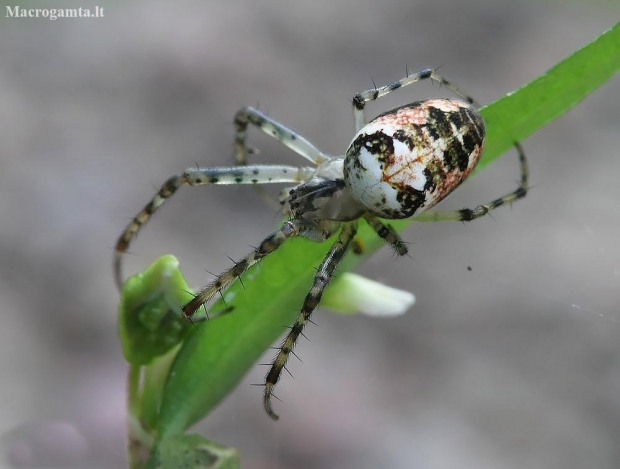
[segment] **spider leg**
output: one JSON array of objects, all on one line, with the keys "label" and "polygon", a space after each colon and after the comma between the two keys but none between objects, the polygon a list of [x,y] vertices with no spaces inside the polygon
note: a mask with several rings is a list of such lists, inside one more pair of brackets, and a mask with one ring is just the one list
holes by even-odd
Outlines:
[{"label": "spider leg", "polygon": [[271,399],[275,385],[278,381],[298,338],[302,333],[304,326],[309,320],[311,315],[318,305],[321,299],[324,290],[329,283],[337,267],[350,247],[357,231],[357,220],[344,224],[338,238],[321,263],[314,278],[314,282],[305,299],[299,315],[282,344],[265,379],[265,387],[263,404],[267,413],[272,419],[277,420],[278,416],[272,409]]},{"label": "spider leg", "polygon": [[[253,265],[269,254],[273,252],[284,243],[287,239],[298,236],[303,236],[317,229],[317,224],[303,220],[292,220],[284,223],[281,228],[270,235],[261,242],[257,248],[230,268],[221,274],[211,283],[195,295],[195,297],[182,308],[185,317],[190,318],[196,313],[201,306],[207,303],[217,294],[229,286],[235,279],[240,277],[245,272]],[[327,233],[324,236],[326,240],[330,233]]]},{"label": "spider leg", "polygon": [[367,213],[363,217],[380,238],[392,246],[395,251],[399,256],[405,256],[408,252],[408,248],[398,233],[389,225],[384,224],[379,218],[371,214]]},{"label": "spider leg", "polygon": [[431,69],[425,69],[416,73],[408,75],[400,80],[381,87],[375,87],[357,94],[353,97],[353,112],[356,132],[366,125],[365,108],[366,104],[390,93],[398,89],[412,84],[425,79],[431,79],[446,87],[466,101],[478,107],[481,107],[472,97],[463,92],[449,81]]},{"label": "spider leg", "polygon": [[315,170],[314,168],[279,165],[252,165],[241,167],[197,168],[190,168],[181,174],[176,175],[170,178],[165,182],[157,193],[127,226],[116,242],[113,266],[116,284],[120,291],[124,282],[122,272],[122,256],[127,250],[130,243],[144,224],[150,219],[160,206],[178,190],[183,185],[191,186],[210,185],[251,184],[284,183],[299,183],[309,178]]},{"label": "spider leg", "polygon": [[520,162],[521,172],[521,177],[519,185],[517,189],[494,200],[487,204],[480,205],[472,209],[466,208],[459,210],[452,211],[426,212],[417,217],[416,220],[423,221],[469,221],[474,220],[483,216],[500,206],[512,203],[526,196],[528,189],[528,175],[529,173],[527,161],[524,151],[520,143],[515,142],[514,146],[517,150]]},{"label": "spider leg", "polygon": [[234,145],[235,149],[235,158],[238,165],[246,165],[246,148],[245,144],[247,137],[247,128],[250,123],[282,143],[298,154],[317,165],[331,159],[328,155],[324,154],[307,139],[253,107],[246,107],[237,112],[234,119],[236,130]]}]

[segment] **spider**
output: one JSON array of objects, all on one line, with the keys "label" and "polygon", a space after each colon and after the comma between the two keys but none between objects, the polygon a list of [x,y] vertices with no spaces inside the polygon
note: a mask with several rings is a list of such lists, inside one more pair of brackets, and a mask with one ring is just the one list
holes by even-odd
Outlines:
[{"label": "spider", "polygon": [[[168,179],[157,193],[128,225],[115,244],[114,275],[119,290],[123,283],[121,264],[122,256],[137,233],[163,203],[182,186],[285,183],[295,185],[281,193],[280,202],[287,219],[278,230],[268,236],[251,252],[217,277],[182,308],[184,317],[189,319],[253,265],[274,251],[290,238],[301,237],[317,242],[332,240],[333,244],[317,269],[313,283],[304,300],[298,317],[280,347],[265,378],[263,404],[268,416],[277,421],[271,401],[275,387],[300,334],[316,308],[338,265],[352,246],[361,219],[401,256],[407,254],[408,248],[397,232],[382,219],[407,219],[434,206],[464,181],[478,163],[484,146],[485,126],[476,101],[431,69],[426,69],[385,86],[373,88],[355,95],[352,102],[356,134],[344,156],[327,156],[304,137],[252,107],[242,108],[234,118],[236,132],[234,144],[237,167],[191,168]],[[381,114],[367,124],[365,113],[366,104],[399,89],[424,79],[431,79],[455,93],[460,99],[435,98],[406,104]],[[273,165],[251,165],[246,162],[246,145],[247,129],[250,124],[278,140],[312,164],[303,166]],[[425,220],[445,220],[470,221],[481,217],[500,206],[513,203],[527,194],[528,169],[525,154],[520,144],[515,142],[521,169],[520,183],[515,190],[486,204],[454,211],[426,213]]]}]

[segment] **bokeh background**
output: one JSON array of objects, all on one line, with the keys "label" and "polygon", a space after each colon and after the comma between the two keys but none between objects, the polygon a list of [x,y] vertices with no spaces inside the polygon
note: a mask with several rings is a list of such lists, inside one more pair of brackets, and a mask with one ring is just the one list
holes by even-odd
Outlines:
[{"label": "bokeh background", "polygon": [[[230,164],[234,111],[253,104],[305,135],[330,154],[343,153],[352,137],[351,97],[359,91],[401,78],[407,69],[442,66],[442,73],[485,104],[531,80],[611,26],[620,18],[620,5],[613,1],[378,1],[152,1],[101,2],[106,14],[101,19],[7,19],[3,1],[0,25],[0,428],[4,467],[121,468],[124,464],[125,371],[115,328],[117,298],[110,267],[114,239],[167,177],[197,163],[207,166]],[[523,143],[530,158],[532,190],[525,200],[474,223],[414,224],[403,235],[411,245],[411,258],[397,259],[386,248],[365,263],[360,273],[417,294],[417,304],[403,317],[384,320],[319,313],[297,351],[301,357],[279,388],[281,421],[273,424],[262,411],[260,391],[248,384],[261,381],[265,369],[257,368],[197,430],[241,451],[244,469],[511,468],[620,468],[620,244],[619,183],[620,80],[617,76],[564,116]],[[125,269],[133,274],[164,253],[176,254],[190,283],[199,286],[228,265],[274,229],[279,217],[249,187],[183,189],[155,218],[133,246]],[[519,175],[516,157],[511,153],[460,188],[441,207],[454,208],[485,202],[512,189]],[[370,114],[443,92],[425,82],[370,106]],[[253,133],[251,142],[261,150],[256,162],[303,161],[275,142]],[[97,6],[97,2],[24,2],[23,7]],[[50,448],[45,467],[34,462],[33,448]]]}]

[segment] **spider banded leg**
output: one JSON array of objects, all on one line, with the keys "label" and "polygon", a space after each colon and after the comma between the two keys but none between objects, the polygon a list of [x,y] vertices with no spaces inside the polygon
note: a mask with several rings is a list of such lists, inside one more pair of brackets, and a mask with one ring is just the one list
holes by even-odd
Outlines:
[{"label": "spider banded leg", "polygon": [[241,167],[204,168],[191,168],[182,173],[169,178],[162,186],[158,192],[128,225],[117,241],[115,248],[113,267],[117,287],[121,290],[124,282],[122,272],[122,256],[127,250],[130,243],[144,224],[148,221],[162,204],[176,192],[178,188],[184,185],[193,186],[216,184],[255,184],[278,183],[298,183],[308,179],[313,172],[315,168],[278,165],[252,165]]},{"label": "spider banded leg", "polygon": [[356,131],[358,131],[366,124],[365,111],[366,104],[390,93],[395,90],[429,78],[445,86],[464,100],[474,105],[479,108],[480,106],[472,97],[463,92],[449,81],[431,69],[425,69],[419,72],[409,75],[402,79],[384,86],[377,88],[370,89],[355,95],[353,99],[353,111]]},{"label": "spider banded leg", "polygon": [[234,145],[235,147],[235,156],[237,164],[242,165],[246,165],[246,148],[245,144],[247,137],[247,128],[249,124],[256,126],[262,131],[276,139],[298,154],[312,162],[316,165],[320,165],[323,162],[331,158],[324,154],[309,141],[301,135],[269,117],[260,111],[252,107],[247,107],[238,111],[234,119],[236,130]]},{"label": "spider banded leg", "polygon": [[395,251],[399,256],[405,256],[408,252],[408,248],[399,235],[390,225],[386,225],[377,217],[368,213],[364,215],[365,221],[369,224],[379,237],[392,246]]},{"label": "spider banded leg", "polygon": [[298,317],[281,346],[265,378],[264,407],[269,416],[276,421],[280,417],[272,410],[271,399],[275,385],[278,381],[297,340],[309,318],[320,302],[324,290],[329,283],[335,270],[349,249],[357,231],[357,221],[344,224],[340,232],[339,237],[321,263],[314,278],[314,282],[305,299]]},{"label": "spider banded leg", "polygon": [[[262,131],[276,139],[316,165],[318,165],[331,158],[324,154],[310,142],[302,136],[258,110],[252,107],[247,107],[238,111],[234,118],[234,122],[236,129],[234,145],[235,149],[235,158],[236,164],[241,166],[247,165],[246,152],[247,128],[249,124],[256,126]],[[255,187],[256,192],[274,209],[279,210],[281,205],[275,200],[261,187]]]},{"label": "spider banded leg", "polygon": [[521,169],[521,178],[518,188],[512,192],[496,199],[487,204],[480,205],[472,209],[466,208],[459,210],[451,211],[429,212],[422,213],[416,220],[423,221],[470,221],[481,217],[487,214],[491,211],[503,205],[510,204],[526,196],[528,189],[528,166],[526,157],[523,149],[520,143],[516,142],[513,144],[518,153]]},{"label": "spider banded leg", "polygon": [[[203,304],[208,303],[216,294],[229,286],[235,279],[239,277],[253,265],[269,254],[273,252],[284,243],[287,239],[301,235],[305,233],[316,229],[316,224],[302,220],[292,220],[284,223],[282,227],[263,240],[258,247],[244,258],[234,264],[232,267],[221,274],[210,284],[195,295],[195,297],[182,308],[185,318],[191,318]],[[328,237],[329,233],[325,236],[325,240]]]}]

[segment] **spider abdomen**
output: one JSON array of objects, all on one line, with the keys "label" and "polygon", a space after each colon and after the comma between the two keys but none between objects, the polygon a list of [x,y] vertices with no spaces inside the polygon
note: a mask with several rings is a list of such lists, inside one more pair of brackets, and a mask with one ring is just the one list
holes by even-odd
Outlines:
[{"label": "spider abdomen", "polygon": [[397,219],[408,218],[433,206],[455,189],[472,172],[480,157],[484,145],[485,126],[481,115],[475,107],[463,101],[450,99],[436,98],[405,105],[380,115],[365,126],[356,134],[346,153],[344,165],[344,175],[345,183],[353,197],[374,214],[382,218]]}]

